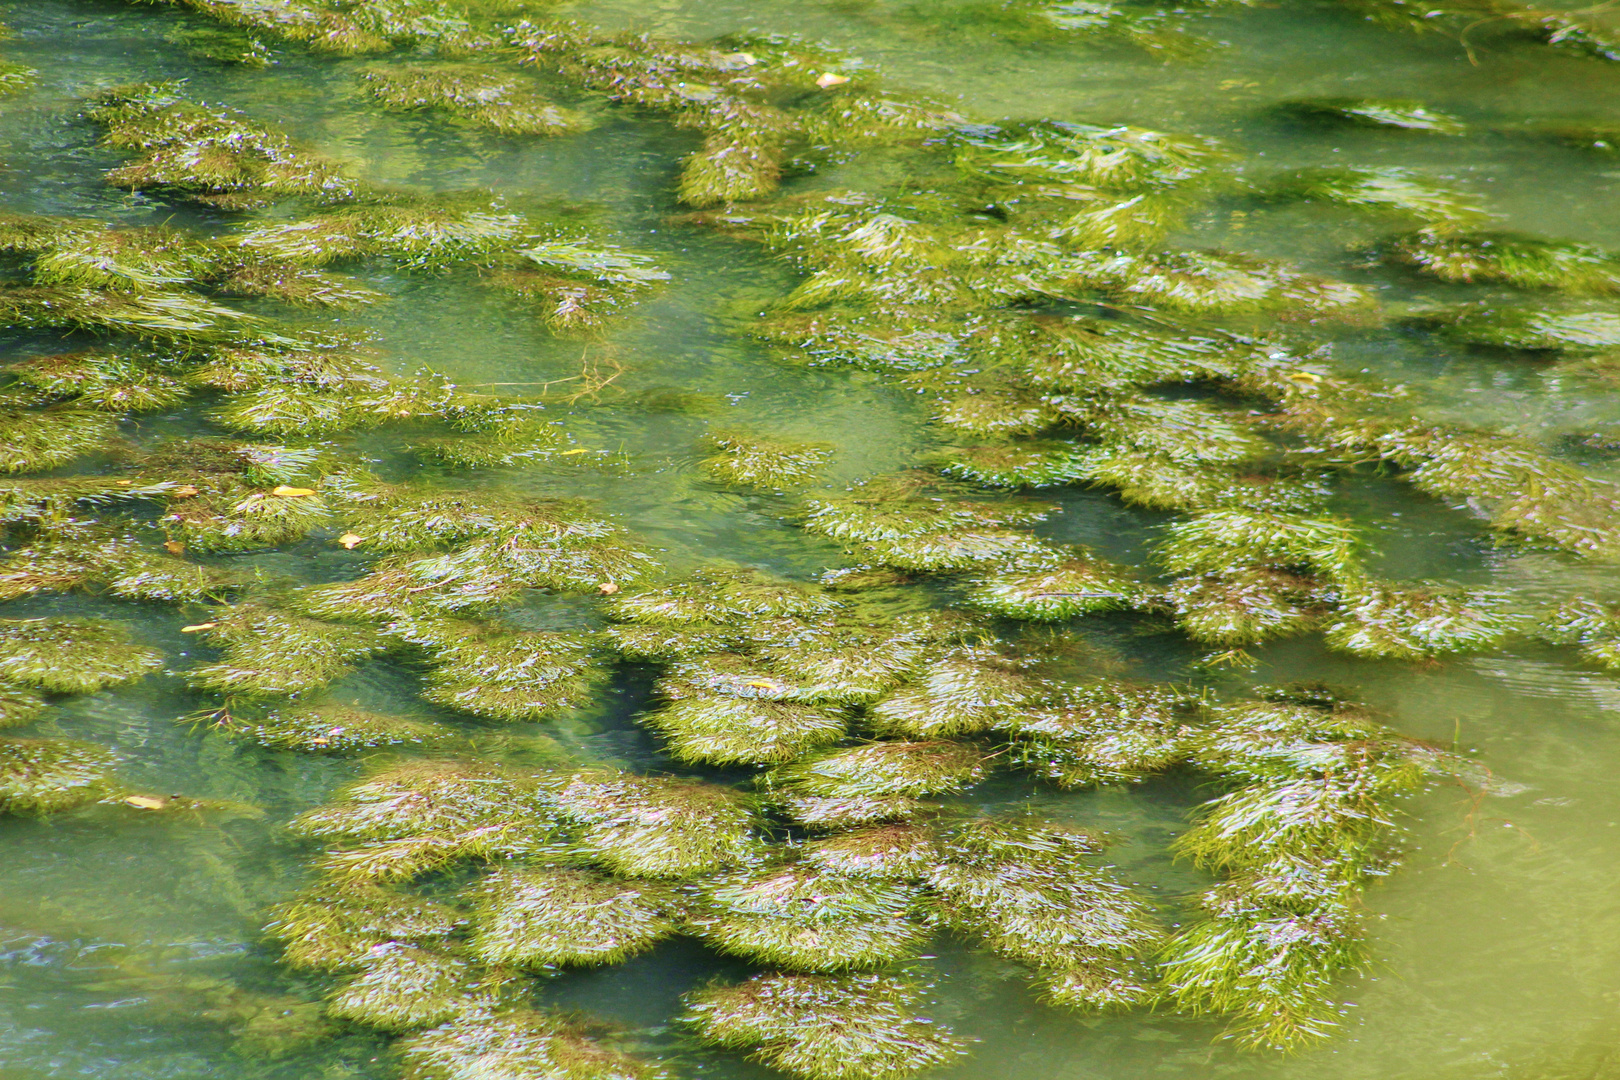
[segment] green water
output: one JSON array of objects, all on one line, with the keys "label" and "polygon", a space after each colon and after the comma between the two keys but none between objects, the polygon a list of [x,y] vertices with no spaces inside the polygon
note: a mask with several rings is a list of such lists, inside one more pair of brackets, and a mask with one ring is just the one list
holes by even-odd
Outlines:
[{"label": "green water", "polygon": [[[676,566],[718,556],[804,578],[843,561],[838,549],[791,526],[787,499],[722,492],[697,479],[695,440],[711,426],[737,425],[836,445],[835,483],[895,470],[938,441],[917,398],[869,374],[786,366],[745,335],[751,319],[796,276],[752,247],[669,221],[677,164],[696,137],[601,105],[592,132],[555,140],[490,136],[430,115],[391,116],[361,99],[354,62],[279,48],[268,70],[199,61],[173,37],[193,16],[98,0],[31,0],[8,5],[5,57],[41,70],[37,87],[0,105],[0,208],[144,224],[171,221],[215,232],[235,217],[108,189],[101,174],[120,160],[77,115],[79,97],[115,83],[184,76],[195,98],[229,103],[290,131],[368,181],[440,190],[487,186],[512,201],[564,200],[589,206],[598,236],[654,255],[673,283],[593,344],[553,338],[523,309],[457,278],[367,274],[394,302],[338,321],[374,328],[391,371],[433,367],[463,384],[538,384],[575,375],[583,353],[624,366],[613,386],[572,409],[568,428],[580,445],[617,455],[613,467],[499,470],[487,482],[539,494],[589,496]],[[1442,787],[1413,804],[1411,850],[1400,872],[1369,890],[1377,970],[1345,986],[1346,1024],[1337,1038],[1292,1057],[1241,1053],[1215,1040],[1219,1024],[1153,1013],[1087,1019],[1039,1006],[1011,966],[940,943],[937,1017],[979,1042],[974,1055],[938,1076],[1000,1080],[1238,1076],[1317,1078],[1607,1076],[1620,1071],[1620,783],[1620,680],[1579,666],[1570,652],[1532,645],[1425,666],[1348,660],[1307,637],[1256,650],[1255,681],[1322,679],[1354,687],[1401,731],[1465,749],[1500,780],[1491,796]],[[1166,65],[1121,47],[1005,43],[941,12],[880,3],[615,0],[568,9],[582,21],[688,39],[746,30],[820,38],[878,65],[893,83],[954,97],[968,116],[1118,122],[1219,136],[1254,167],[1348,163],[1421,167],[1481,194],[1506,228],[1620,245],[1620,159],[1492,132],[1536,117],[1620,124],[1620,64],[1487,37],[1471,57],[1453,40],[1388,33],[1331,4],[1299,3],[1210,14],[1200,28],[1229,45],[1199,63]],[[0,818],[0,1074],[5,1080],[392,1077],[384,1041],[355,1032],[270,1063],[241,1056],[207,1012],[222,985],[315,999],[322,984],[286,974],[257,936],[267,907],[301,886],[309,852],[280,826],[359,773],[358,761],[274,753],[173,723],[201,700],[167,674],[130,687],[65,701],[36,728],[116,747],[132,786],[252,803],[264,815],[194,823],[101,810],[45,822]],[[1426,416],[1492,425],[1544,441],[1620,431],[1614,386],[1396,331],[1336,329],[1335,363],[1407,383]],[[1442,577],[1544,600],[1579,591],[1620,596],[1612,566],[1495,545],[1477,518],[1388,481],[1347,483],[1335,506],[1372,527],[1379,573],[1396,578]],[[1268,207],[1234,198],[1205,209],[1173,244],[1235,247],[1378,288],[1388,304],[1463,294],[1345,254],[1387,231],[1377,220],[1323,207]],[[546,984],[539,997],[641,1032],[652,1048],[675,1045],[667,1029],[678,995],[710,976],[749,970],[680,940],[622,966],[570,974]],[[1053,816],[1110,829],[1123,840],[1111,857],[1141,889],[1167,898],[1194,891],[1205,879],[1163,854],[1201,791],[1166,779],[1129,790],[1038,796]],[[1266,112],[1276,100],[1313,95],[1417,98],[1481,129],[1457,139],[1299,126]],[[1064,511],[1041,531],[1140,564],[1162,516],[1130,510],[1106,493],[1062,488],[1048,494]],[[575,732],[585,748],[646,771],[666,768],[655,741],[628,719],[648,697],[650,673],[621,667],[599,718]],[[7,618],[61,611],[132,618],[179,670],[198,649],[174,609],[59,597],[7,604]],[[1175,635],[1137,637],[1126,619],[1088,623],[1098,643],[1146,678],[1181,678],[1200,651]],[[357,574],[361,555],[313,542],[253,560],[314,582]],[[384,661],[345,681],[338,696],[384,709],[411,701],[410,674]],[[517,615],[527,627],[588,626],[582,606],[536,600]],[[687,1056],[681,1068],[715,1078],[767,1075],[733,1054]],[[361,443],[391,478],[415,472],[395,437],[376,432]],[[141,417],[137,440],[196,428],[188,415]],[[1007,781],[973,793],[984,804],[1024,801],[1028,789]],[[55,350],[49,335],[9,336],[7,356]],[[674,392],[701,398],[697,409],[662,408]],[[859,182],[853,167],[806,183]]]}]

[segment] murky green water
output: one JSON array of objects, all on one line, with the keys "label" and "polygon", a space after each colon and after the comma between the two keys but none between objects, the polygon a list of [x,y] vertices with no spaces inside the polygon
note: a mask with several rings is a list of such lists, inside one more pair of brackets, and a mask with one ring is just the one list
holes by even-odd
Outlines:
[{"label": "murky green water", "polygon": [[[900,468],[940,441],[917,398],[873,375],[784,365],[745,334],[756,314],[797,279],[754,247],[669,221],[677,163],[697,142],[660,122],[597,104],[594,130],[562,139],[501,138],[426,115],[390,115],[363,101],[354,74],[364,63],[282,48],[264,71],[199,61],[174,35],[199,21],[171,10],[95,0],[29,0],[7,5],[5,57],[41,70],[38,86],[0,105],[0,209],[218,229],[237,217],[108,189],[101,174],[121,160],[78,115],[82,96],[120,82],[185,77],[195,98],[227,102],[286,128],[368,181],[440,190],[486,186],[512,201],[563,200],[588,205],[599,236],[653,255],[673,282],[590,345],[549,335],[527,311],[457,277],[370,274],[392,302],[339,321],[374,328],[391,371],[432,367],[464,385],[534,385],[575,375],[583,354],[624,367],[612,387],[572,408],[568,427],[580,445],[621,455],[616,467],[498,470],[486,482],[537,494],[589,496],[678,566],[716,556],[804,578],[843,561],[836,547],[793,528],[786,498],[719,491],[697,478],[695,441],[708,427],[735,424],[836,445],[838,483]],[[941,943],[938,1017],[979,1042],[973,1057],[939,1075],[982,1080],[1244,1076],[1315,1078],[1609,1076],[1620,1031],[1620,784],[1620,681],[1539,644],[1420,666],[1345,659],[1306,637],[1255,650],[1260,668],[1216,683],[1321,679],[1354,687],[1401,731],[1465,749],[1500,779],[1498,795],[1441,787],[1413,805],[1411,850],[1401,871],[1369,891],[1378,968],[1344,990],[1353,1007],[1338,1038],[1291,1057],[1241,1053],[1215,1040],[1218,1024],[1150,1013],[1086,1019],[1038,1005],[1009,965]],[[1202,30],[1229,44],[1201,62],[1166,65],[1125,48],[1000,41],[944,8],[876,3],[613,0],[569,9],[579,20],[691,39],[744,30],[821,38],[880,66],[891,82],[954,97],[968,116],[1118,122],[1219,136],[1242,152],[1247,168],[1345,163],[1421,167],[1482,195],[1506,228],[1620,245],[1620,158],[1494,132],[1535,117],[1620,124],[1620,64],[1489,38],[1470,57],[1454,40],[1389,33],[1332,4],[1301,3],[1209,13]],[[188,822],[101,810],[50,820],[0,819],[0,1078],[392,1077],[385,1041],[354,1031],[274,1062],[240,1054],[216,1016],[241,990],[316,998],[322,984],[288,975],[257,936],[267,907],[301,886],[308,850],[280,827],[359,773],[360,761],[271,752],[173,723],[202,699],[168,674],[125,688],[63,701],[37,729],[116,747],[132,786],[251,803],[264,815]],[[1501,427],[1557,446],[1565,436],[1620,433],[1614,384],[1561,373],[1544,363],[1472,352],[1405,331],[1335,329],[1335,363],[1408,384],[1427,416]],[[1497,546],[1474,516],[1370,475],[1344,487],[1335,507],[1372,527],[1380,574],[1504,587],[1525,600],[1620,592],[1611,565]],[[1388,224],[1327,207],[1273,207],[1236,197],[1215,202],[1171,242],[1252,251],[1377,288],[1386,303],[1455,298],[1466,291],[1363,265],[1347,251],[1382,236]],[[1056,817],[1111,829],[1124,840],[1112,858],[1138,886],[1165,897],[1193,891],[1204,879],[1163,852],[1201,794],[1188,779],[1166,779],[1128,790],[1038,796]],[[540,998],[638,1030],[660,1047],[679,995],[708,976],[748,970],[680,940],[621,966],[566,975],[544,986]],[[1267,113],[1274,101],[1307,96],[1412,97],[1464,119],[1477,133],[1449,139],[1361,129],[1312,129]],[[1066,488],[1047,493],[1064,511],[1043,532],[1139,564],[1163,516],[1128,509],[1105,492]],[[621,667],[598,714],[573,734],[602,759],[664,769],[656,742],[628,719],[648,697],[648,670]],[[89,612],[133,619],[179,670],[199,648],[171,608],[54,597],[9,603],[5,616]],[[1095,638],[1143,677],[1182,678],[1201,651],[1175,635],[1139,636],[1128,618],[1090,621]],[[361,556],[318,540],[250,559],[314,582],[355,575]],[[383,661],[344,682],[340,696],[381,708],[411,700],[412,675]],[[531,627],[582,626],[584,607],[536,599],[518,618]],[[691,1056],[681,1067],[713,1077],[766,1075],[734,1055]],[[388,477],[421,471],[381,432],[361,439]],[[136,440],[195,428],[190,414],[140,418]],[[57,349],[48,335],[10,336],[3,347],[17,357]],[[1008,780],[974,793],[985,804],[1023,801],[1028,789]]]}]

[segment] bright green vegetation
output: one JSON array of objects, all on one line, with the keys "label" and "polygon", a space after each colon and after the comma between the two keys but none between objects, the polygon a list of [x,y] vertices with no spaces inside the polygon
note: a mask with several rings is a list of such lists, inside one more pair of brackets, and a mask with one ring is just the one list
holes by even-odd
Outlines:
[{"label": "bright green vegetation", "polygon": [[1281,107],[1284,111],[1304,119],[1400,130],[1450,135],[1461,135],[1466,129],[1459,120],[1415,101],[1338,98],[1308,98],[1286,102]]},{"label": "bright green vegetation", "polygon": [[884,976],[775,976],[760,976],[737,986],[716,986],[689,994],[686,1019],[703,1041],[723,1047],[751,1050],[763,1062],[803,1080],[900,1080],[959,1057],[965,1049],[947,1028],[914,1014],[924,998],[919,986]]},{"label": "bright green vegetation", "polygon": [[1456,233],[1428,228],[1396,239],[1383,252],[1385,259],[1414,267],[1447,282],[1498,282],[1525,288],[1554,288],[1580,293],[1611,293],[1620,290],[1620,256],[1590,245],[1498,232]]},{"label": "bright green vegetation", "polygon": [[[1620,671],[1620,609],[1540,570],[1533,603],[1486,585],[1388,577],[1440,529],[1370,520],[1398,499],[1500,548],[1470,581],[1526,555],[1559,568],[1620,558],[1620,497],[1600,432],[1578,446],[1453,422],[1385,352],[1449,342],[1460,366],[1564,354],[1560,377],[1599,378],[1620,348],[1620,314],[1591,299],[1618,291],[1620,256],[1586,243],[1485,229],[1500,200],[1393,160],[1416,145],[1463,154],[1484,128],[1412,101],[1325,97],[1244,109],[1245,124],[1321,128],[1386,155],[1270,158],[1206,136],[1069,115],[1005,120],[899,87],[854,52],[761,31],[698,41],[591,26],[522,0],[170,0],[174,42],[229,76],[85,88],[83,141],[110,170],[80,216],[0,215],[0,324],[14,335],[0,393],[0,668],[0,811],[89,830],[110,816],[262,808],[133,792],[112,776],[126,745],[107,717],[134,700],[186,701],[165,729],[218,789],[259,791],[277,854],[245,885],[205,836],[185,848],[249,919],[281,888],[262,935],[300,982],[291,996],[199,983],[186,1004],[253,1056],[333,1078],[392,1068],[406,1080],[656,1080],[696,1053],[735,1052],[802,1080],[901,1080],[969,1053],[962,993],[1012,981],[1057,1019],[1160,1009],[1252,1050],[1297,1050],[1336,1032],[1355,978],[1378,963],[1363,892],[1396,869],[1408,807],[1442,781],[1493,793],[1464,756],[1396,732],[1351,695],[1313,684],[1253,685],[1255,667],[1331,663],[1462,678],[1451,658],[1507,651],[1528,636],[1587,665]],[[1135,49],[1158,62],[1215,50],[1190,25],[1223,16],[1152,4],[839,4],[841,20],[954,48]],[[1501,31],[1620,57],[1591,16],[1464,0],[1438,8],[1356,4],[1383,22]],[[679,1009],[621,1031],[562,1011],[538,980],[606,988],[654,969],[685,981]],[[1251,219],[1329,219],[1356,241],[1299,260],[1209,245],[1217,221],[1238,246]],[[238,87],[329,78],[355,111],[308,126]],[[651,353],[679,353],[694,293],[715,337],[667,384]],[[554,161],[589,158],[591,203],[552,198]],[[1128,854],[1110,865],[1097,811],[1124,820]],[[546,178],[457,191],[485,169]],[[1431,276],[1437,295],[1406,304],[1411,272]],[[446,296],[466,309],[448,330],[431,322]],[[618,186],[625,167],[656,176],[656,190]],[[26,93],[30,76],[2,67],[0,90]]]},{"label": "bright green vegetation", "polygon": [[582,130],[586,125],[578,114],[550,103],[516,74],[501,69],[468,65],[381,67],[368,70],[364,76],[372,93],[387,107],[400,110],[441,109],[503,135],[561,135]]}]

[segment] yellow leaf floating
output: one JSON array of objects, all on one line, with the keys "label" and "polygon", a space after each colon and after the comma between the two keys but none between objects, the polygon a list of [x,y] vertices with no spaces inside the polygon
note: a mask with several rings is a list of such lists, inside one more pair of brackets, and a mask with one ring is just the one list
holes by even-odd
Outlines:
[{"label": "yellow leaf floating", "polygon": [[163,548],[170,553],[178,556],[183,554],[186,549],[186,545],[181,542],[173,540],[168,540],[163,543]]},{"label": "yellow leaf floating", "polygon": [[188,625],[181,628],[181,633],[194,633],[214,629],[218,624],[214,622],[206,622],[204,623]]},{"label": "yellow leaf floating", "polygon": [[816,81],[816,85],[821,88],[825,89],[844,84],[850,81],[849,77],[829,72],[820,75]]},{"label": "yellow leaf floating", "polygon": [[132,807],[149,810],[162,810],[168,805],[168,800],[154,796],[134,795],[124,798],[123,802]]},{"label": "yellow leaf floating", "polygon": [[271,490],[270,495],[288,498],[296,498],[310,496],[316,493],[314,489],[289,486],[285,485],[279,485]]},{"label": "yellow leaf floating", "polygon": [[363,542],[364,538],[349,531],[338,538],[338,542],[347,550],[351,550],[358,545]]}]

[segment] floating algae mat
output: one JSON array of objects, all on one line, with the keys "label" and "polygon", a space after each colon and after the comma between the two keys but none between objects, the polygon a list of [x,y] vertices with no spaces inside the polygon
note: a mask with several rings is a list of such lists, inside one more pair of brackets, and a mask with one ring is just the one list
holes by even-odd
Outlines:
[{"label": "floating algae mat", "polygon": [[1291,0],[1290,4],[676,0],[38,0],[3,5],[0,47],[0,834],[0,1077],[490,1080],[1273,1077],[1279,1080],[1612,1076],[1620,1050],[1620,931],[1611,897],[1620,843],[1620,202],[1620,18],[1603,6],[1538,9],[1509,0]]}]

